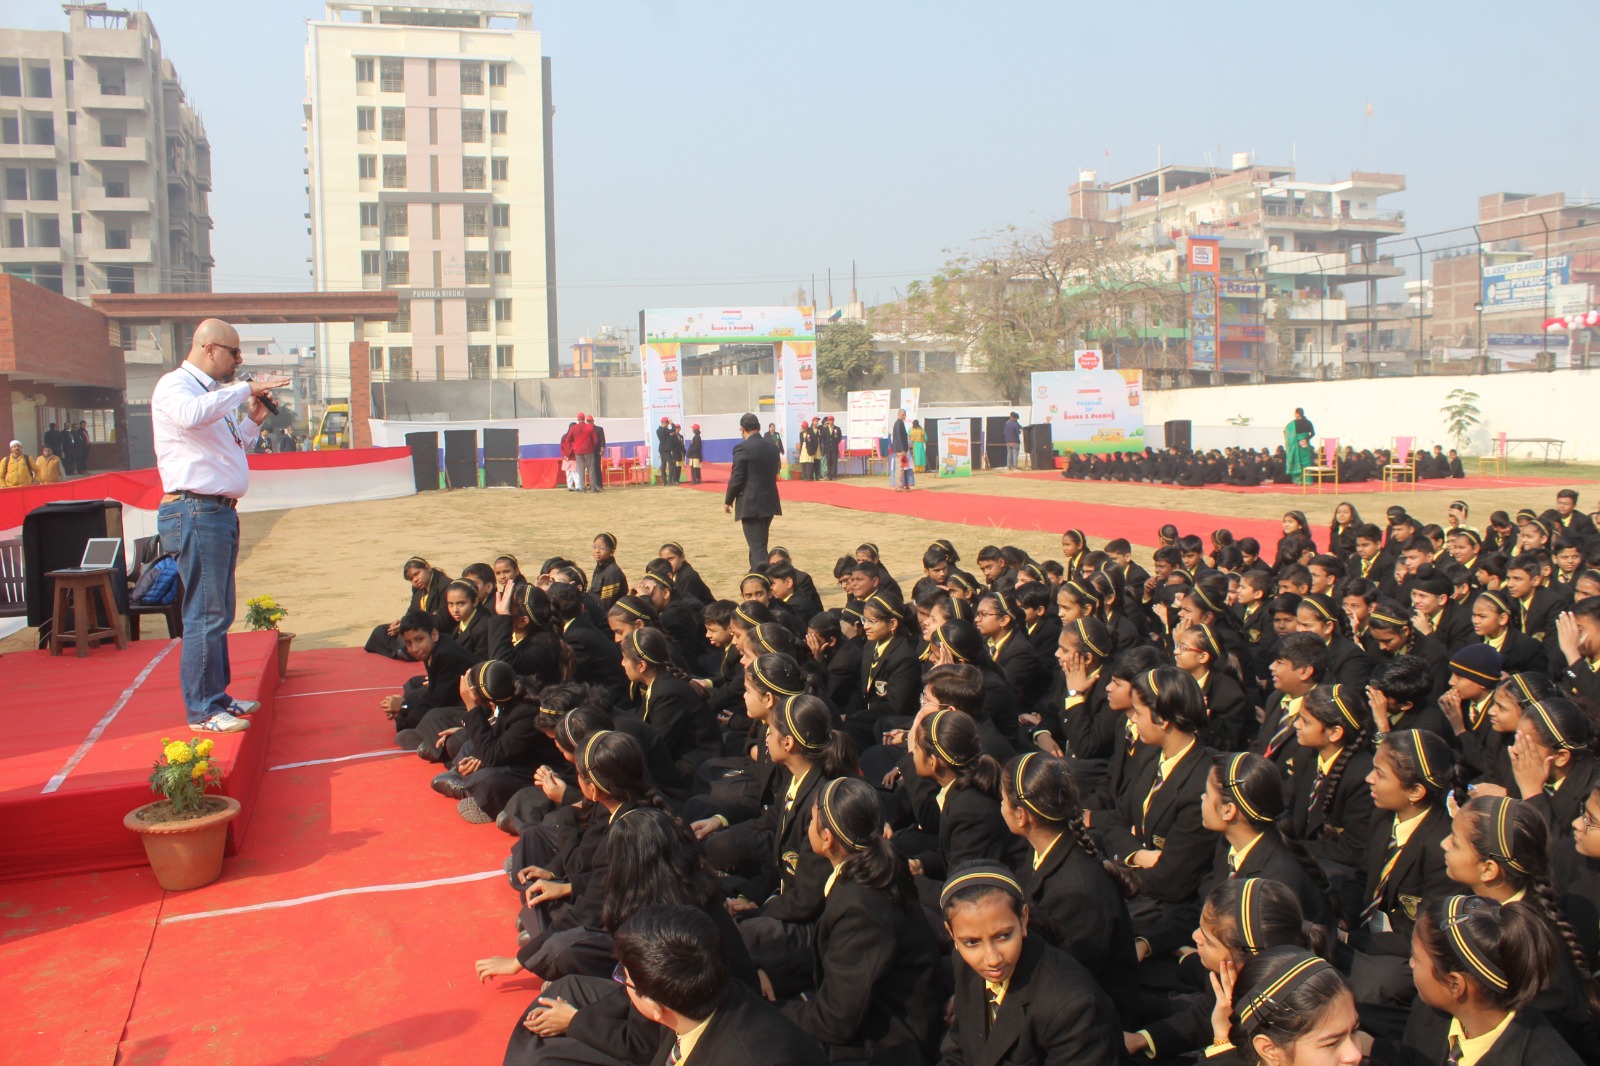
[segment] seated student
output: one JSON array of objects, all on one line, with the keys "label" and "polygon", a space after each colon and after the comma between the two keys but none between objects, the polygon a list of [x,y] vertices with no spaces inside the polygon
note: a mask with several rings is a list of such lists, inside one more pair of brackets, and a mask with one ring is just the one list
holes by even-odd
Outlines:
[{"label": "seated student", "polygon": [[1348,942],[1354,954],[1350,967],[1352,988],[1374,1035],[1397,1034],[1415,992],[1406,965],[1412,929],[1421,903],[1450,891],[1441,843],[1451,832],[1451,813],[1445,801],[1458,781],[1449,743],[1436,735],[1407,729],[1391,733],[1377,748],[1368,782],[1378,815],[1366,854],[1365,886],[1346,890],[1346,912],[1355,914]]},{"label": "seated student", "polygon": [[640,693],[637,709],[640,718],[660,736],[677,773],[678,782],[662,782],[669,787],[693,780],[694,771],[700,762],[718,754],[720,738],[714,717],[700,694],[689,682],[687,675],[672,662],[670,641],[660,629],[637,629],[622,642],[622,663],[625,674]]},{"label": "seated student", "polygon": [[668,541],[659,548],[658,557],[667,561],[672,570],[674,590],[694,599],[703,605],[708,605],[717,599],[693,566],[687,559],[683,546],[677,542]]},{"label": "seated student", "polygon": [[1368,616],[1368,629],[1374,651],[1373,656],[1378,670],[1398,656],[1418,657],[1427,664],[1433,683],[1429,695],[1430,700],[1437,701],[1448,688],[1450,675],[1449,653],[1435,635],[1418,632],[1413,626],[1412,614],[1394,600],[1379,600]]},{"label": "seated student", "polygon": [[1573,489],[1561,489],[1556,495],[1555,511],[1560,534],[1577,539],[1580,543],[1590,541],[1596,537],[1596,528],[1592,519],[1578,508],[1579,494]]},{"label": "seated student", "polygon": [[474,581],[464,578],[450,582],[446,591],[446,605],[451,622],[447,631],[451,639],[476,662],[489,658],[488,623],[489,613],[479,608],[478,599],[479,589]]},{"label": "seated student", "polygon": [[1278,591],[1279,595],[1292,593],[1298,596],[1304,596],[1310,592],[1311,576],[1308,568],[1296,562],[1291,562],[1276,569]]},{"label": "seated student", "polygon": [[977,600],[974,619],[980,632],[988,642],[991,656],[1012,687],[1016,706],[1022,710],[1033,710],[1042,702],[1050,681],[1047,671],[1025,635],[1019,636],[1021,629],[1014,603],[1010,597],[987,592]]},{"label": "seated student", "polygon": [[1481,535],[1466,526],[1449,531],[1448,540],[1450,553],[1455,560],[1470,572],[1476,571],[1478,558],[1483,554]]},{"label": "seated student", "polygon": [[576,669],[576,661],[571,649],[561,641],[555,614],[547,593],[530,583],[508,580],[497,588],[493,601],[493,613],[488,616],[486,626],[489,650],[492,657],[508,664],[518,676],[528,678],[534,691],[569,680]]},{"label": "seated student", "polygon": [[1556,567],[1546,585],[1569,605],[1574,600],[1576,579],[1583,566],[1583,544],[1574,537],[1563,536],[1552,547],[1552,561]]},{"label": "seated student", "polygon": [[1339,603],[1350,623],[1352,640],[1375,662],[1379,659],[1378,650],[1370,634],[1370,614],[1380,601],[1377,583],[1361,578],[1351,578],[1343,582],[1340,589]]},{"label": "seated student", "polygon": [[1264,571],[1246,570],[1240,573],[1235,602],[1232,609],[1238,622],[1238,627],[1252,651],[1262,643],[1271,620],[1266,609],[1271,585],[1270,575]]},{"label": "seated student", "polygon": [[1297,894],[1287,884],[1262,876],[1241,876],[1217,881],[1209,888],[1188,939],[1191,949],[1181,963],[1200,984],[1202,993],[1178,996],[1170,1002],[1176,1012],[1162,1011],[1155,1022],[1140,1031],[1124,1033],[1127,1054],[1141,1054],[1163,1061],[1179,1061],[1203,1049],[1213,1036],[1211,1020],[1217,1004],[1210,977],[1226,972],[1234,973],[1264,951],[1283,946],[1323,952],[1328,942],[1327,930],[1305,919]]},{"label": "seated student", "polygon": [[1196,623],[1185,628],[1174,637],[1174,656],[1177,666],[1193,677],[1206,704],[1207,724],[1199,736],[1207,746],[1220,751],[1235,751],[1245,747],[1251,727],[1255,725],[1253,709],[1237,676],[1232,658],[1225,652],[1212,627],[1204,623]]},{"label": "seated student", "polygon": [[1409,956],[1418,1000],[1449,1018],[1448,1026],[1426,1025],[1427,1032],[1406,1028],[1405,1049],[1417,1062],[1450,1061],[1465,1063],[1575,1066],[1582,1061],[1540,1012],[1529,1007],[1559,957],[1554,933],[1536,913],[1524,907],[1504,906],[1480,896],[1447,895],[1428,901],[1419,914]]},{"label": "seated student", "polygon": [[1398,729],[1415,728],[1433,732],[1448,738],[1453,732],[1447,719],[1439,708],[1434,690],[1437,683],[1433,670],[1421,657],[1412,655],[1397,655],[1382,664],[1367,686],[1365,697],[1373,718],[1374,735],[1382,735]]},{"label": "seated student", "polygon": [[800,589],[798,582],[800,572],[790,563],[781,561],[769,565],[767,572],[772,598],[800,619],[808,619],[823,609],[820,600],[814,593],[808,595]]},{"label": "seated student", "polygon": [[1311,579],[1311,592],[1334,597],[1335,591],[1341,587],[1347,576],[1347,572],[1344,562],[1338,557],[1331,554],[1320,554],[1313,557],[1307,566]]},{"label": "seated student", "polygon": [[1329,653],[1326,675],[1329,681],[1343,684],[1355,691],[1363,691],[1375,665],[1362,649],[1351,640],[1348,631],[1348,621],[1329,596],[1314,593],[1303,596],[1297,608],[1297,627],[1300,632],[1314,634],[1327,645]]},{"label": "seated student", "polygon": [[1129,907],[1137,930],[1157,927],[1176,908],[1191,903],[1197,894],[1199,881],[1210,864],[1216,838],[1203,828],[1200,811],[1210,754],[1195,736],[1205,723],[1204,703],[1191,677],[1174,667],[1161,666],[1137,677],[1132,686],[1133,710],[1130,716],[1142,742],[1154,748],[1153,757],[1138,766],[1117,807],[1092,814],[1092,825],[1105,841],[1109,856],[1124,864],[1139,894]]},{"label": "seated student", "polygon": [[823,694],[833,708],[842,709],[849,706],[860,678],[861,649],[859,644],[843,638],[837,609],[820,612],[812,616],[808,624],[806,644],[825,678]]},{"label": "seated student", "polygon": [[1022,630],[1041,662],[1046,661],[1053,655],[1061,627],[1059,617],[1054,608],[1051,586],[1044,582],[1032,582],[1019,588],[1016,598],[1016,604],[1022,615]]},{"label": "seated student", "polygon": [[[919,891],[930,899],[937,897],[937,885],[956,864],[974,859],[1011,862],[1020,858],[1022,843],[1008,833],[1000,813],[1000,764],[980,749],[977,722],[960,710],[942,709],[918,717],[906,738],[916,775],[937,785],[937,845],[906,852],[911,873],[927,882],[919,882]],[[936,827],[922,825],[924,836]]]},{"label": "seated student", "polygon": [[1022,889],[1009,869],[997,865],[969,864],[954,871],[940,894],[939,908],[962,965],[957,966],[950,1028],[945,1037],[941,1066],[972,1063],[1037,1064],[1041,1066],[1076,1066],[1081,1063],[1114,1066],[1120,1059],[1119,1022],[1115,1007],[1090,973],[1070,955],[1048,944],[1040,933]]},{"label": "seated student", "polygon": [[1448,690],[1439,700],[1439,708],[1450,724],[1456,747],[1460,750],[1464,773],[1470,781],[1489,773],[1495,764],[1497,751],[1508,743],[1504,737],[1494,733],[1489,713],[1495,690],[1501,679],[1504,666],[1498,652],[1485,644],[1468,644],[1450,658],[1451,677]]},{"label": "seated student", "polygon": [[[436,568],[420,557],[412,557],[403,564],[403,574],[411,588],[409,605],[402,619],[417,610],[433,615],[435,626],[440,632],[448,632],[452,623],[446,604],[446,590],[451,580],[448,574]],[[364,650],[370,653],[379,654],[404,661],[409,658],[400,628],[401,619],[388,624],[375,627],[368,639]]]},{"label": "seated student", "polygon": [[1548,664],[1548,656],[1544,644],[1516,628],[1509,594],[1484,590],[1474,599],[1471,609],[1471,619],[1474,631],[1483,643],[1501,653],[1503,670],[1513,673],[1531,670],[1545,670]]},{"label": "seated student", "polygon": [[650,560],[632,593],[648,603],[655,613],[660,625],[682,652],[683,662],[692,669],[697,666],[709,650],[703,618],[704,604],[677,590],[668,563],[662,559]]},{"label": "seated student", "polygon": [[933,934],[918,901],[906,861],[883,834],[884,817],[875,789],[860,779],[840,778],[828,783],[814,801],[809,832],[811,848],[834,867],[824,887],[825,905],[815,934],[815,989],[808,999],[784,1001],[782,1012],[826,1047],[834,1060],[911,1065],[926,1061],[935,1051],[946,995]]},{"label": "seated student", "polygon": [[1514,782],[1513,796],[1517,793],[1545,818],[1559,841],[1566,845],[1573,837],[1573,825],[1589,793],[1600,786],[1600,760],[1596,759],[1597,738],[1591,720],[1577,705],[1560,697],[1524,702],[1515,740],[1509,752]]},{"label": "seated student", "polygon": [[[1559,680],[1562,686],[1594,707],[1600,707],[1600,593],[1577,599],[1571,611],[1557,618]],[[1589,579],[1585,576],[1580,583]]]},{"label": "seated student", "polygon": [[1111,709],[1105,696],[1108,679],[1103,667],[1116,645],[1106,627],[1093,617],[1080,617],[1061,628],[1056,647],[1054,681],[1044,705],[1048,710],[1023,714],[1019,719],[1019,741],[1032,740],[1040,749],[1057,755],[1071,754],[1076,770],[1087,783],[1104,775],[1104,759],[1109,757],[1126,725],[1125,716]]},{"label": "seated student", "polygon": [[[997,760],[1010,758],[1017,749],[1002,732],[998,723],[1005,723],[1008,731],[1014,733],[1016,709],[1009,684],[989,657],[987,648],[973,623],[956,620],[941,624],[934,632],[926,661],[930,667],[925,677],[919,712],[929,707],[929,686],[938,687],[937,706],[952,706],[967,713],[977,722],[980,748]],[[876,764],[868,773],[869,779],[877,780]],[[902,764],[907,774],[911,772],[911,763],[905,760]],[[941,682],[934,686],[936,678],[960,679]]]},{"label": "seated student", "polygon": [[1298,749],[1294,725],[1306,694],[1324,679],[1327,669],[1329,648],[1321,638],[1311,633],[1292,633],[1281,640],[1270,669],[1274,690],[1267,702],[1261,724],[1250,749],[1286,769]]},{"label": "seated student", "polygon": [[1218,998],[1212,1017],[1211,1045],[1205,1050],[1202,1062],[1270,1066],[1312,1062],[1356,1066],[1364,1059],[1356,1040],[1356,1033],[1362,1022],[1353,994],[1343,975],[1331,964],[1302,947],[1283,946],[1266,949],[1235,968],[1230,960],[1223,960],[1211,981]]},{"label": "seated student", "polygon": [[1304,696],[1295,724],[1299,750],[1291,765],[1289,778],[1293,831],[1332,880],[1357,881],[1375,817],[1372,798],[1366,783],[1373,759],[1368,746],[1373,724],[1360,695],[1339,684],[1317,686]]},{"label": "seated student", "polygon": [[1369,522],[1356,527],[1354,531],[1354,551],[1348,558],[1347,571],[1353,576],[1381,582],[1389,565],[1389,557],[1384,551],[1383,534],[1379,527]]},{"label": "seated student", "polygon": [[1453,600],[1454,586],[1445,574],[1430,564],[1425,564],[1409,582],[1413,626],[1418,632],[1435,635],[1447,650],[1453,651],[1477,640],[1472,628],[1471,612]]},{"label": "seated student", "polygon": [[845,728],[861,747],[878,743],[881,720],[895,720],[887,728],[896,728],[914,716],[920,697],[920,669],[915,644],[905,628],[904,606],[897,600],[875,593],[862,607],[863,628],[867,642],[863,655],[860,678],[852,705],[844,712]]},{"label": "seated student", "polygon": [[435,777],[430,786],[442,795],[458,801],[457,812],[470,824],[492,823],[512,796],[531,780],[538,767],[559,757],[552,741],[538,729],[539,698],[525,687],[511,666],[498,660],[487,660],[462,674],[459,692],[465,712],[461,726],[442,738],[451,769]]},{"label": "seated student", "polygon": [[1556,619],[1566,609],[1561,597],[1544,586],[1543,565],[1537,554],[1520,554],[1507,563],[1506,590],[1515,600],[1518,608],[1518,628],[1524,633],[1545,643],[1548,650],[1557,647],[1555,632]]},{"label": "seated student", "polygon": [[594,537],[591,546],[594,563],[593,575],[589,582],[589,586],[599,598],[602,608],[609,608],[615,600],[627,592],[628,582],[615,558],[617,539],[612,533],[601,532]]},{"label": "seated student", "polygon": [[404,642],[407,657],[426,666],[426,674],[420,685],[408,685],[405,694],[383,697],[379,707],[394,723],[396,731],[395,743],[401,750],[416,750],[423,740],[417,728],[427,714],[437,707],[456,707],[459,701],[460,678],[474,664],[466,652],[440,633],[432,614],[419,610],[408,613],[399,624],[399,634]]},{"label": "seated student", "polygon": [[614,701],[620,702],[626,698],[628,682],[620,666],[620,648],[609,633],[604,633],[594,625],[586,611],[582,594],[574,584],[553,581],[546,590],[556,615],[562,639],[571,649],[574,657],[573,679],[581,683],[599,686],[606,690]]}]

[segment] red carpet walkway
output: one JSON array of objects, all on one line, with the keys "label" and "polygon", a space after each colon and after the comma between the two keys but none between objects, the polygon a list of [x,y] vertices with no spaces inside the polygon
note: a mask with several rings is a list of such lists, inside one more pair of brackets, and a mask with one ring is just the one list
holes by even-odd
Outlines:
[{"label": "red carpet walkway", "polygon": [[[1466,493],[1515,488],[1568,487],[1589,480],[1585,478],[1568,478],[1469,476],[1463,479],[1429,479],[1416,482],[1416,491],[1420,493],[1436,492],[1457,495]],[[1255,486],[1212,485],[1197,487],[1170,485],[1160,487],[1188,492],[1216,492],[1238,494],[1278,494],[1310,497],[1373,494],[1394,491],[1411,493],[1410,487],[1396,489],[1377,481],[1343,483],[1336,487],[1331,483],[1325,483],[1320,494],[1314,484],[1307,493],[1302,494],[1297,486],[1272,484]],[[1080,484],[1061,480],[1058,471],[1031,471],[1020,474],[1008,475],[1038,480],[1062,481],[1066,484]]]},{"label": "red carpet walkway", "polygon": [[397,750],[376,702],[417,669],[352,650],[295,652],[290,675],[277,688],[277,712],[248,840],[217,883],[190,893],[164,894],[144,868],[0,885],[0,970],[26,1002],[0,1028],[0,1062],[115,1063],[350,1064],[499,1061],[508,1033],[538,988],[532,977],[480,986],[472,970],[476,958],[513,951],[514,898],[500,872],[511,839],[491,826],[470,826],[426,786],[434,768]]}]

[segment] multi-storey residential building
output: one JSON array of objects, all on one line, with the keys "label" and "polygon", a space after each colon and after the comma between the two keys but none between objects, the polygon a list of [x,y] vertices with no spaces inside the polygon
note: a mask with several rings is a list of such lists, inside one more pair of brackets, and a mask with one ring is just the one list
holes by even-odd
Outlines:
[{"label": "multi-storey residential building", "polygon": [[[1088,170],[1069,188],[1071,216],[1054,224],[1057,237],[1111,237],[1138,242],[1151,250],[1153,263],[1175,277],[1185,269],[1183,252],[1190,236],[1218,239],[1216,365],[1200,368],[1254,373],[1291,367],[1316,368],[1384,357],[1374,340],[1382,324],[1400,314],[1374,298],[1378,280],[1404,275],[1404,267],[1379,252],[1378,241],[1404,233],[1403,212],[1381,209],[1379,198],[1405,189],[1403,175],[1358,172],[1339,182],[1316,183],[1297,180],[1294,168],[1256,165],[1242,152],[1233,158],[1232,169],[1170,165],[1120,181],[1103,184]],[[1358,282],[1366,290],[1362,302],[1347,301],[1343,289]],[[1374,339],[1357,350],[1350,344],[1353,335]]]},{"label": "multi-storey residential building", "polygon": [[550,72],[529,4],[498,0],[412,0],[402,3],[330,1],[323,20],[308,23],[306,120],[313,280],[317,291],[384,288],[400,296],[400,315],[393,321],[367,324],[318,326],[318,347],[330,376],[330,398],[350,379],[338,359],[354,340],[367,342],[372,382],[559,375],[556,329],[551,144]]},{"label": "multi-storey residential building", "polygon": [[[202,123],[188,103],[173,65],[162,56],[160,41],[148,14],[93,5],[66,5],[69,27],[64,31],[0,30],[0,269],[81,301],[96,292],[209,292],[212,264],[207,197],[211,187],[210,149]],[[127,358],[129,399],[146,400],[171,353],[162,351],[158,338],[129,329],[120,339]]]}]

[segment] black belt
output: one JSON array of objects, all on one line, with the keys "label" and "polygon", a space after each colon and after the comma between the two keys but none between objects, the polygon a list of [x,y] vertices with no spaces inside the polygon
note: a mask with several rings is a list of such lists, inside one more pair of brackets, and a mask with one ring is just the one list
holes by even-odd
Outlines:
[{"label": "black belt", "polygon": [[170,493],[166,495],[173,499],[186,499],[204,502],[212,502],[229,509],[236,509],[239,502],[237,498],[218,495],[200,494],[184,490],[174,493]]}]

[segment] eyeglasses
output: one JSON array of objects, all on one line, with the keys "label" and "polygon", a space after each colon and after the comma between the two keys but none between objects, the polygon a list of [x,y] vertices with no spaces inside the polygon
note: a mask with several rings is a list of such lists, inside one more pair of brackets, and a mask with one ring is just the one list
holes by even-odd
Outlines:
[{"label": "eyeglasses", "polygon": [[1596,829],[1600,829],[1600,822],[1591,817],[1587,806],[1580,808],[1580,821],[1585,832]]},{"label": "eyeglasses", "polygon": [[624,966],[619,962],[614,969],[612,975],[612,980],[625,987],[634,991],[638,991],[635,985],[630,982]]},{"label": "eyeglasses", "polygon": [[227,352],[236,360],[240,358],[242,347],[232,347],[214,342],[209,342],[209,347],[217,348]]}]

